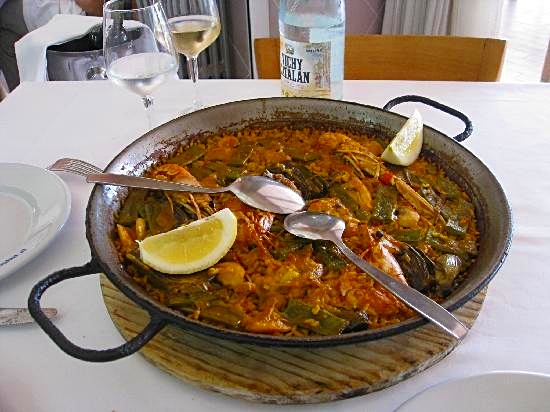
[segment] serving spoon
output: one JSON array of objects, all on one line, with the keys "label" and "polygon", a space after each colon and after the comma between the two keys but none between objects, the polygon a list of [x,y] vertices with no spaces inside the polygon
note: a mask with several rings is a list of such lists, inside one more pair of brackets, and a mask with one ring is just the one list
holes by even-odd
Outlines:
[{"label": "serving spoon", "polygon": [[264,176],[248,175],[241,176],[228,186],[217,188],[212,188],[159,180],[150,178],[108,173],[93,173],[86,176],[86,182],[130,187],[162,190],[212,194],[230,191],[246,204],[265,211],[281,214],[293,213],[303,209],[305,204],[304,200],[301,195],[289,187],[273,179]]},{"label": "serving spoon", "polygon": [[345,228],[345,223],[342,219],[328,214],[307,212],[298,212],[285,217],[284,226],[287,231],[299,237],[315,240],[327,240],[333,242],[342,252],[345,256],[406,304],[417,312],[460,341],[468,334],[468,328],[443,307],[418,291],[404,284],[362,259],[346,246],[342,239],[342,235]]}]

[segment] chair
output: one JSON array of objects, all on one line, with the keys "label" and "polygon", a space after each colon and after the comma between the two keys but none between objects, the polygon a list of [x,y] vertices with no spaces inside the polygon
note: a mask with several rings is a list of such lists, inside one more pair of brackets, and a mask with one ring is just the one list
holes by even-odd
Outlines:
[{"label": "chair", "polygon": [[[504,60],[505,40],[496,39],[447,36],[374,35],[347,35],[345,41],[344,78],[350,80],[364,79],[375,80],[435,80],[458,81],[498,81]],[[264,79],[280,78],[279,45],[279,38],[256,38],[254,42],[255,59],[259,78]]]}]

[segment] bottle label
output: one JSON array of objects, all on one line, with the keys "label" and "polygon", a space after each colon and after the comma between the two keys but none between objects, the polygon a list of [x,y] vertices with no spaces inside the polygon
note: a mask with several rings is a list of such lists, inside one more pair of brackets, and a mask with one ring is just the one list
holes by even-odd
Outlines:
[{"label": "bottle label", "polygon": [[330,85],[330,66],[331,42],[307,43],[288,40],[281,36],[280,61],[282,95],[288,97],[319,97],[330,98],[331,94]]}]

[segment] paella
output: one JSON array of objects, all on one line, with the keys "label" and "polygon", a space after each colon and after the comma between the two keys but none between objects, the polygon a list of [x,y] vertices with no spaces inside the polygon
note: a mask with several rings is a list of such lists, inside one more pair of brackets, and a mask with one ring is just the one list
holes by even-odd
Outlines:
[{"label": "paella", "polygon": [[[330,242],[298,238],[284,231],[283,216],[251,208],[229,193],[211,195],[131,189],[116,217],[117,229],[113,238],[120,260],[135,282],[156,301],[199,321],[233,330],[280,336],[334,335],[392,325],[414,316],[414,312],[358,268],[346,260]],[[388,143],[385,138],[347,130],[291,127],[249,127],[236,131],[215,133],[204,138],[192,139],[172,156],[155,165],[147,174],[153,178],[211,187],[226,186],[242,175],[267,175],[291,187],[305,197],[307,210],[332,214],[346,221],[343,239],[353,251],[388,274],[420,291],[440,303],[467,278],[469,268],[478,254],[478,231],[472,199],[438,165],[423,154],[409,166],[396,166],[383,161],[380,157]],[[229,208],[238,220],[237,237],[228,253],[215,265],[195,273],[182,275],[162,273],[145,264],[140,257],[138,242],[150,236],[165,232],[213,214],[225,208]]]}]

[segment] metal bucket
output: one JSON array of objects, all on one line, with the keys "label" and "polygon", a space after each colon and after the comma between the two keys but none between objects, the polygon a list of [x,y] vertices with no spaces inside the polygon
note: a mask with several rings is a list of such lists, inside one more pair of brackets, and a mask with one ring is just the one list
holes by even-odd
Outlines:
[{"label": "metal bucket", "polygon": [[58,45],[49,46],[46,52],[48,80],[52,81],[70,81],[93,80],[102,80],[107,79],[105,64],[102,47],[102,24],[93,27],[83,36]]}]

